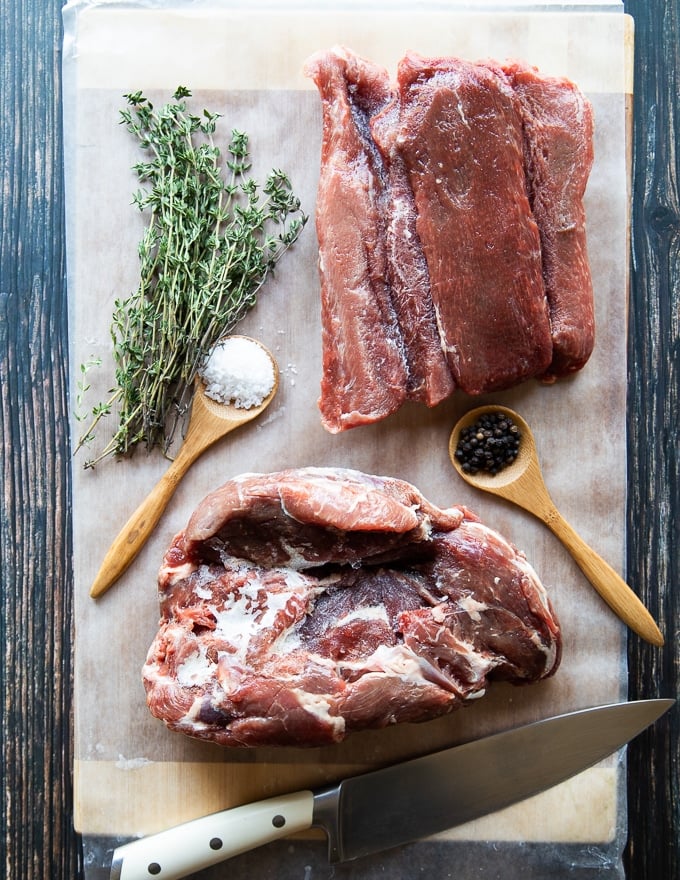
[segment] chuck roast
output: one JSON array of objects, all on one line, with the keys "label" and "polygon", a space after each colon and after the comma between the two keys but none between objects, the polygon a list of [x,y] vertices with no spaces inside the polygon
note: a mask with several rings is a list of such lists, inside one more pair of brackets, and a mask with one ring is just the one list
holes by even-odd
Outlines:
[{"label": "chuck roast", "polygon": [[267,474],[245,474],[232,479],[203,500],[165,554],[158,578],[162,618],[142,672],[149,708],[173,730],[227,746],[320,746],[340,742],[354,730],[432,719],[484,694],[490,678],[525,684],[553,675],[560,661],[560,629],[543,586],[523,555],[463,506],[440,510],[408,482],[337,468],[302,468]]}]

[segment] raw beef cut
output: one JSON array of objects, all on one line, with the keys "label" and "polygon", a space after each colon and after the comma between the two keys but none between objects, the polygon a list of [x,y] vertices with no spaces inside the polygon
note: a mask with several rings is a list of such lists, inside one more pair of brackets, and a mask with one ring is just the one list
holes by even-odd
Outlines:
[{"label": "raw beef cut", "polygon": [[552,349],[549,319],[543,283],[539,232],[528,201],[525,178],[522,123],[516,96],[503,77],[482,66],[452,58],[424,59],[410,52],[399,64],[398,77],[401,107],[397,140],[412,186],[417,212],[416,226],[429,269],[431,291],[445,351],[456,385],[469,394],[505,389],[543,372],[550,362]]},{"label": "raw beef cut", "polygon": [[591,104],[570,80],[543,76],[535,69],[518,62],[503,68],[519,99],[524,126],[527,176],[532,207],[541,235],[544,280],[550,309],[553,350],[552,361],[545,379],[554,379],[582,369],[594,348],[594,307],[591,274],[587,251],[583,198],[593,162],[593,116]]},{"label": "raw beef cut", "polygon": [[316,217],[321,285],[323,368],[319,405],[324,426],[332,433],[383,419],[411,399],[433,407],[457,389],[475,395],[511,388],[533,377],[548,383],[584,367],[594,347],[593,293],[586,245],[583,197],[593,161],[591,105],[571,81],[543,76],[523,63],[471,62],[452,57],[424,58],[410,51],[399,63],[394,84],[384,69],[342,47],[315,54],[304,67],[321,93],[323,136]]},{"label": "raw beef cut", "polygon": [[443,350],[430,288],[430,278],[423,247],[418,234],[416,208],[406,166],[398,149],[397,141],[399,102],[396,97],[384,110],[373,116],[370,122],[372,137],[381,151],[386,171],[388,202],[386,208],[386,238],[391,296],[403,342],[408,372],[407,397],[433,407],[451,394],[456,387]]},{"label": "raw beef cut", "polygon": [[560,629],[543,586],[523,555],[464,507],[438,508],[407,482],[345,469],[303,468],[268,474],[246,474],[235,478],[204,499],[166,553],[158,576],[162,618],[142,673],[150,711],[174,731],[227,746],[319,746],[337,743],[354,731],[434,718],[482,695],[492,678],[527,684],[554,674],[561,658]]},{"label": "raw beef cut", "polygon": [[311,59],[306,68],[314,79],[323,99],[322,171],[317,192],[316,219],[322,283],[322,325],[323,371],[320,408],[323,423],[331,433],[383,418],[398,409],[406,398],[406,369],[402,343],[390,297],[384,222],[385,191],[380,158],[368,130],[368,119],[392,97],[387,71],[347,53],[337,52],[325,59]]},{"label": "raw beef cut", "polygon": [[[323,131],[321,166],[316,209],[316,223],[320,257],[323,367],[320,407],[323,424],[331,433],[378,420],[397,410],[407,397],[433,406],[451,394],[454,384],[443,353],[430,296],[427,269],[415,228],[415,211],[408,181],[400,159],[381,154],[373,140],[378,120],[395,105],[387,71],[347,51],[340,49],[315,56],[307,62],[306,73],[314,79],[322,97]],[[385,141],[391,137],[391,126],[383,126]]]}]

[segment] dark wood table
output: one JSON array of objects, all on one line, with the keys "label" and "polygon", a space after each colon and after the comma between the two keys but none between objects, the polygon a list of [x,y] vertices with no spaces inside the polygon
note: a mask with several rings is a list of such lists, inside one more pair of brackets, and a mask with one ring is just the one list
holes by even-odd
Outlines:
[{"label": "dark wood table", "polygon": [[[72,828],[72,591],[67,370],[67,296],[65,278],[65,229],[60,87],[62,29],[60,0],[10,0],[4,3],[0,31],[3,184],[0,208],[0,404],[2,507],[0,518],[2,689],[2,868],[9,879],[82,877],[80,843]],[[680,659],[679,483],[680,295],[680,4],[675,0],[631,0],[625,7],[635,20],[634,174],[629,339],[628,579],[658,621],[668,643],[661,652],[633,637],[629,638],[629,699],[677,695]],[[628,756],[629,840],[625,855],[627,875],[635,880],[676,880],[680,875],[680,707],[632,743]]]}]

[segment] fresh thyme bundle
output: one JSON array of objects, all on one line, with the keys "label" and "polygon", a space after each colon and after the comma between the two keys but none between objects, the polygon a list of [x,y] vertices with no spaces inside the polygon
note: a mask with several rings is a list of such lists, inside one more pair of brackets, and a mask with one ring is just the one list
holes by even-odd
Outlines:
[{"label": "fresh thyme bundle", "polygon": [[[93,407],[88,417],[78,414],[79,421],[90,420],[75,450],[90,442],[102,417],[118,412],[118,429],[100,454],[85,466],[92,466],[108,455],[129,453],[141,442],[149,449],[160,446],[167,451],[178,419],[185,412],[198,366],[219,337],[230,332],[256,302],[256,294],[282,254],[297,239],[307,219],[284,171],[272,170],[262,187],[246,173],[250,170],[248,135],[233,130],[224,170],[221,166],[221,154],[213,139],[219,114],[203,111],[202,117],[188,113],[184,99],[192,96],[189,90],[180,86],[170,102],[157,111],[141,92],[125,95],[129,106],[121,112],[121,120],[148,154],[148,160],[133,166],[144,187],[135,194],[134,203],[151,218],[139,246],[140,278],[138,289],[126,299],[116,300],[111,327],[116,384],[108,400]],[[94,361],[81,366],[78,403],[89,388],[84,377]]]}]

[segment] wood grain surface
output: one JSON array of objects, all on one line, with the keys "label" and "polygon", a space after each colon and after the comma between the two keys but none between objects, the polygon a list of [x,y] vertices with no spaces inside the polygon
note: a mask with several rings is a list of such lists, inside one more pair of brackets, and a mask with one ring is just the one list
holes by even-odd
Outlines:
[{"label": "wood grain surface", "polygon": [[70,558],[69,478],[64,204],[60,90],[61,14],[59,2],[16,0],[3,4],[0,18],[2,195],[0,199],[0,478],[2,482],[2,511],[0,516],[2,691],[2,864],[0,871],[6,878],[77,877],[80,846],[72,830],[72,715],[72,584]]},{"label": "wood grain surface", "polygon": [[[680,361],[680,204],[678,200],[680,180],[680,9],[676,2],[636,0],[626,5],[636,21],[634,123],[634,188],[632,196],[632,274],[629,333],[629,431],[628,578],[666,634],[666,650],[658,652],[638,640],[629,639],[629,698],[680,695],[680,559],[678,553],[680,487],[678,476]],[[646,732],[628,748],[629,835],[626,862],[630,878],[680,878],[680,711],[677,705],[665,724]]]},{"label": "wood grain surface", "polygon": [[[72,600],[69,457],[67,430],[67,331],[60,91],[61,5],[57,0],[12,0],[3,4],[0,28],[3,193],[0,202],[0,471],[2,506],[0,518],[2,693],[2,871],[7,878],[82,878],[80,843],[72,830],[72,743],[71,694]],[[678,499],[678,386],[680,259],[678,64],[680,40],[677,4],[661,0],[636,0],[625,5],[636,20],[636,37],[632,281],[630,310],[628,579],[659,622],[668,642],[661,652],[632,637],[629,641],[629,697],[677,696],[679,656]],[[635,742],[629,750],[628,773],[630,835],[626,858],[629,879],[680,877],[680,718],[678,709]],[[443,865],[442,878],[452,866]]]}]

